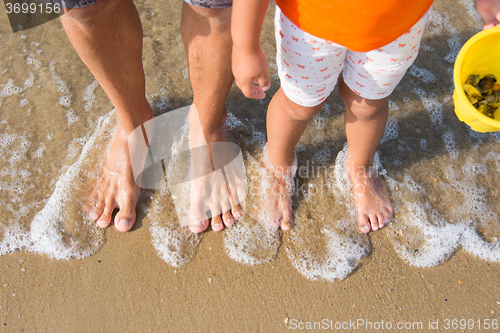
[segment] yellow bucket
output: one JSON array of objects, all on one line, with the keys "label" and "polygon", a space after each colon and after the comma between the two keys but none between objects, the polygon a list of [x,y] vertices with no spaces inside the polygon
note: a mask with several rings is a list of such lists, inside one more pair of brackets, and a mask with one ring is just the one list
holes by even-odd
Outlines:
[{"label": "yellow bucket", "polygon": [[494,74],[500,82],[500,27],[496,27],[479,32],[467,41],[458,54],[454,67],[454,82],[455,90],[453,96],[455,108],[455,112],[460,121],[467,123],[476,132],[489,132],[500,131],[500,111],[495,112],[494,119],[489,118],[478,111],[469,101],[463,90],[463,86],[470,74],[478,74],[482,76],[488,74]]}]

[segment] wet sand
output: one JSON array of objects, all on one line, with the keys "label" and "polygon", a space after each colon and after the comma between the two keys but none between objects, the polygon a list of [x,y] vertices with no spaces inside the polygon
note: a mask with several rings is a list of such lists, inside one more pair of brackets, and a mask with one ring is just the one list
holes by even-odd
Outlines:
[{"label": "wet sand", "polygon": [[[460,251],[445,264],[432,268],[417,268],[406,265],[387,244],[386,236],[380,233],[371,236],[373,248],[371,255],[351,277],[338,282],[315,282],[306,279],[296,272],[283,252],[272,262],[264,265],[250,266],[235,263],[224,254],[221,234],[207,233],[197,250],[197,256],[191,263],[180,268],[172,268],[159,258],[149,242],[150,238],[146,220],[140,220],[138,229],[126,234],[120,234],[111,228],[106,234],[107,242],[97,254],[83,260],[59,261],[40,256],[19,253],[2,258],[0,269],[2,283],[0,297],[0,323],[4,332],[99,332],[283,332],[292,330],[293,319],[307,323],[326,319],[334,323],[361,320],[380,323],[421,322],[423,329],[407,331],[428,331],[428,323],[437,321],[444,327],[444,319],[498,319],[500,312],[498,282],[500,265],[486,263]],[[480,332],[477,328],[465,331]]]},{"label": "wet sand", "polygon": [[[284,233],[276,259],[261,265],[249,266],[231,260],[224,245],[226,231],[219,233],[205,232],[190,263],[180,267],[172,267],[162,260],[152,244],[151,217],[140,212],[132,232],[121,234],[111,227],[104,232],[105,243],[92,255],[82,259],[56,260],[44,255],[18,251],[0,257],[0,328],[6,332],[282,332],[317,322],[330,324],[356,322],[360,331],[369,328],[360,321],[371,322],[374,328],[390,321],[394,330],[398,323],[422,323],[421,328],[407,331],[429,331],[429,322],[438,322],[439,331],[445,331],[446,319],[474,320],[474,328],[463,331],[483,332],[485,320],[500,319],[499,264],[478,258],[454,245],[444,257],[450,259],[433,268],[418,268],[402,260],[400,246],[416,254],[421,244],[402,237],[406,215],[396,213],[394,225],[369,235],[371,249],[346,279],[333,282],[307,280],[291,263],[289,251],[298,250],[294,238],[308,239],[308,230],[322,230],[318,216],[331,213],[333,225],[337,216],[346,216],[345,207],[328,207],[316,210],[318,202],[299,194],[296,216],[300,217],[296,231]],[[1,168],[17,170],[12,176],[2,173],[2,230],[10,230],[18,224],[27,229],[56,188],[56,183],[79,157],[83,146],[92,134],[99,118],[112,110],[112,106],[71,47],[58,20],[24,32],[12,34],[2,7],[0,27],[0,99],[2,134],[11,135],[18,141],[0,152]],[[390,177],[402,183],[405,176],[410,175],[427,189],[426,195],[397,197],[395,201],[427,200],[452,224],[462,217],[455,207],[465,206],[463,193],[448,187],[447,165],[461,166],[469,155],[477,160],[489,152],[498,152],[498,143],[488,137],[475,137],[453,114],[450,61],[441,59],[453,56],[464,42],[479,29],[464,5],[457,6],[451,1],[436,1],[435,8],[449,20],[430,26],[417,62],[417,68],[394,93],[390,116],[399,124],[394,135],[381,144],[382,162]],[[151,1],[136,2],[144,27],[144,62],[148,94],[158,113],[190,104],[192,93],[187,75],[187,65],[179,31],[180,1],[170,1],[163,8]],[[316,152],[326,148],[327,156],[319,165],[332,165],[345,140],[340,100],[336,89],[328,101],[331,110],[312,122],[305,134],[298,153],[300,166],[313,159]],[[269,97],[263,102],[246,100],[234,86],[228,99],[228,109],[259,132],[265,132],[264,116]],[[271,94],[279,87],[273,66],[274,56],[272,14],[270,9],[264,28],[263,47],[268,55],[273,83]],[[485,188],[489,211],[499,213],[495,200],[499,183],[496,170],[491,178],[479,176],[476,186]],[[487,241],[499,236],[498,220],[484,222],[476,211],[473,219]],[[435,114],[441,112],[446,128],[430,119],[433,114],[426,104],[435,102]],[[457,142],[450,148],[442,137],[451,130]],[[23,91],[10,94],[4,92],[9,83]],[[314,179],[300,179],[299,184],[316,184]],[[81,221],[74,218],[67,224],[73,229]],[[415,87],[429,93],[420,99]],[[7,176],[21,179],[8,184]],[[410,224],[409,233],[419,233]],[[250,145],[252,154],[259,150]],[[329,198],[319,198],[323,204]]]}]

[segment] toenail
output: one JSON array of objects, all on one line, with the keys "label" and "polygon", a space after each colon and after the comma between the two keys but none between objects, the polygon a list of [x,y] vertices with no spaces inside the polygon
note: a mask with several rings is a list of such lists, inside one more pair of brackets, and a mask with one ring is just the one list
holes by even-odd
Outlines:
[{"label": "toenail", "polygon": [[236,220],[237,218],[237,220],[241,218],[242,214],[241,216],[241,212],[237,211],[233,214],[235,218]]},{"label": "toenail", "polygon": [[191,226],[195,227],[199,227],[202,226],[202,221],[195,221],[191,223]]},{"label": "toenail", "polygon": [[128,227],[130,225],[129,221],[123,219],[119,221],[118,224],[118,225]]},{"label": "toenail", "polygon": [[226,221],[227,224],[231,224],[235,221],[233,219],[229,219],[227,220]]},{"label": "toenail", "polygon": [[94,212],[90,212],[92,213],[89,213],[89,217],[90,219],[95,221],[96,220],[97,220],[99,216]]},{"label": "toenail", "polygon": [[106,224],[104,220],[100,220],[96,223],[101,227],[105,227]]}]

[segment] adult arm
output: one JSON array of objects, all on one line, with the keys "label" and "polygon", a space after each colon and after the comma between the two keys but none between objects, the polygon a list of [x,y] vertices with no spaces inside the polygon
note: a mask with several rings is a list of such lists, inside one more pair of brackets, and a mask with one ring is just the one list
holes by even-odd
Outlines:
[{"label": "adult arm", "polygon": [[483,29],[487,29],[500,26],[500,0],[476,0],[476,6],[479,12],[485,21],[485,25],[484,25]]}]

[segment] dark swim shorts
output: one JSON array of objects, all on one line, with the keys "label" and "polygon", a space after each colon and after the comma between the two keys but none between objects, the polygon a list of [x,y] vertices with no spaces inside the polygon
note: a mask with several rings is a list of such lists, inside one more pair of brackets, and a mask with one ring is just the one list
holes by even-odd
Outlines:
[{"label": "dark swim shorts", "polygon": [[231,7],[232,5],[232,0],[183,0],[187,3],[194,6],[200,7],[217,9]]},{"label": "dark swim shorts", "polygon": [[72,9],[73,8],[79,8],[87,6],[92,4],[98,1],[99,0],[35,0],[42,3],[50,4],[64,8]]},{"label": "dark swim shorts", "polygon": [[[208,8],[212,8],[217,9],[231,7],[232,5],[232,0],[183,0],[187,3],[194,6]],[[99,0],[36,0],[43,3],[62,5],[65,8],[79,8],[83,7],[88,6],[98,1]]]}]

